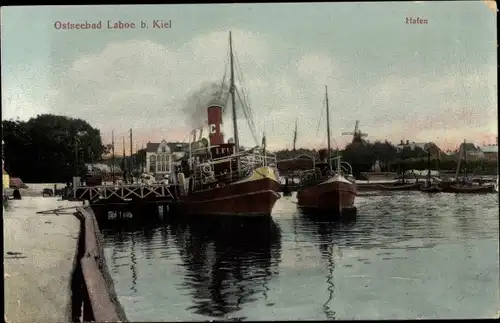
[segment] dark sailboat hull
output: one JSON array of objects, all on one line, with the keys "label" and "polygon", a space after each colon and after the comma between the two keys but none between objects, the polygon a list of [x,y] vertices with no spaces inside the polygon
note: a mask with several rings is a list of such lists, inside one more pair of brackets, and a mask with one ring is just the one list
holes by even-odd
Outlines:
[{"label": "dark sailboat hull", "polygon": [[444,192],[453,193],[477,193],[475,194],[482,193],[496,193],[496,189],[494,185],[481,185],[475,186],[463,185],[465,186],[459,185],[449,185],[444,189],[443,190]]},{"label": "dark sailboat hull", "polygon": [[434,193],[442,192],[442,188],[436,185],[424,186],[424,185],[420,187],[421,192]]},{"label": "dark sailboat hull", "polygon": [[420,184],[418,183],[413,183],[409,184],[403,184],[383,185],[378,186],[384,190],[399,191],[405,191],[420,190]]},{"label": "dark sailboat hull", "polygon": [[184,212],[190,215],[224,215],[247,216],[270,216],[273,208],[276,202],[280,197],[281,186],[279,182],[272,178],[265,177],[259,179],[237,182],[224,186],[191,193],[181,198],[182,203],[181,207]]},{"label": "dark sailboat hull", "polygon": [[313,186],[305,187],[297,193],[298,206],[308,211],[327,212],[336,214],[340,214],[344,210],[353,209],[354,202],[357,195],[357,189],[356,185],[347,181],[331,179]]}]

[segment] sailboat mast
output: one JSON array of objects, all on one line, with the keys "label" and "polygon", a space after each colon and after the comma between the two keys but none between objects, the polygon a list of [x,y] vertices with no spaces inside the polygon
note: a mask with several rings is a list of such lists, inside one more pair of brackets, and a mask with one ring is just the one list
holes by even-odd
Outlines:
[{"label": "sailboat mast", "polygon": [[127,165],[125,157],[126,151],[125,141],[125,137],[123,135],[122,137],[122,149],[123,153],[122,162],[122,171],[124,176],[123,177],[123,182],[126,183],[127,183],[126,173],[127,169]]},{"label": "sailboat mast", "polygon": [[[235,100],[236,102],[235,93],[234,67],[233,57],[232,38],[231,30],[229,33],[230,58],[230,90],[232,106],[232,119],[233,123],[234,141],[235,146],[234,150],[235,154],[239,154],[239,141],[237,123],[236,107]],[[237,168],[239,172],[240,166],[240,162],[239,157],[236,157]]]},{"label": "sailboat mast", "polygon": [[463,180],[464,184],[466,182],[467,172],[467,153],[466,144],[466,140],[464,140],[464,171],[463,176],[464,176]]},{"label": "sailboat mast", "polygon": [[427,166],[428,170],[427,175],[427,185],[430,185],[431,181],[431,154],[429,149],[427,153],[428,154],[427,159]]},{"label": "sailboat mast", "polygon": [[293,146],[293,151],[296,151],[296,147],[297,135],[297,120],[296,118],[295,125],[294,133]]},{"label": "sailboat mast", "polygon": [[325,88],[326,108],[326,115],[327,121],[326,119],[327,127],[327,138],[328,152],[327,154],[328,158],[328,162],[329,170],[332,171],[331,156],[331,151],[330,132],[330,122],[329,111],[328,92],[327,87],[325,84]]},{"label": "sailboat mast", "polygon": [[458,162],[456,170],[455,178],[455,182],[458,182],[458,179],[460,168],[462,157],[462,152],[463,148],[462,145],[460,145],[458,155]]},{"label": "sailboat mast", "polygon": [[113,184],[115,184],[115,168],[116,170],[115,161],[115,145],[114,134],[114,130],[112,130],[112,148],[111,146],[112,152],[112,160],[111,173]]}]

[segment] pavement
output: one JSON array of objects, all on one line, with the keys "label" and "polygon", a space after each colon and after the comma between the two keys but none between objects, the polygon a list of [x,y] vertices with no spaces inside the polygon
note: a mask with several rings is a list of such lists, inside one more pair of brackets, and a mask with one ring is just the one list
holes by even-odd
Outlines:
[{"label": "pavement", "polygon": [[4,281],[5,319],[8,323],[21,322],[70,322],[71,294],[70,285],[74,264],[80,228],[80,221],[68,210],[62,211],[60,215],[40,215],[35,212],[81,204],[76,202],[60,201],[56,198],[30,197],[23,197],[22,200],[10,200],[3,213],[4,233]]}]

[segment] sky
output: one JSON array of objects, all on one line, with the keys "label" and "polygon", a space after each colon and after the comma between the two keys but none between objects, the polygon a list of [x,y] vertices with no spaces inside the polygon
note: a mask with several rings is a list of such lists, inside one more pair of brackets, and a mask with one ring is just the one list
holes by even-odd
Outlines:
[{"label": "sky", "polygon": [[[121,149],[122,138],[132,127],[135,150],[147,142],[185,141],[194,127],[206,123],[207,88],[221,83],[228,70],[229,30],[232,34],[236,66],[236,85],[246,93],[256,126],[257,144],[251,133],[239,101],[236,102],[240,143],[246,146],[257,145],[265,132],[268,149],[292,148],[294,123],[298,121],[297,147],[321,148],[326,146],[325,85],[328,90],[332,147],[342,147],[353,138],[340,133],[352,131],[357,119],[368,140],[434,142],[444,149],[454,149],[465,139],[480,145],[494,142],[498,132],[497,123],[496,10],[482,1],[432,2],[413,2],[345,3],[307,3],[161,5],[1,7],[2,119],[26,119],[44,113],[60,114],[84,119],[100,130],[105,143],[109,143],[114,130],[117,151]],[[100,30],[62,30],[55,27],[56,21],[76,23],[102,21]],[[137,23],[136,29],[107,29],[107,20]],[[232,137],[231,109],[228,103],[224,117],[225,139]],[[171,28],[152,28],[152,20],[171,21]],[[406,24],[407,18],[426,20],[427,24]],[[141,20],[148,24],[148,28],[139,28]]]}]

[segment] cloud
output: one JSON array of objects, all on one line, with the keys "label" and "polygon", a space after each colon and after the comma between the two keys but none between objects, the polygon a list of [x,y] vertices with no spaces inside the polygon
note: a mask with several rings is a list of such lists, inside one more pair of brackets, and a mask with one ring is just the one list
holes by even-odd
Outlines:
[{"label": "cloud", "polygon": [[[440,138],[445,142],[457,134],[453,129],[469,129],[469,133],[496,131],[496,84],[496,71],[493,67],[479,66],[475,71],[431,73],[427,71],[417,75],[408,75],[394,67],[383,71],[375,70],[362,74],[362,64],[348,66],[339,62],[333,54],[325,51],[303,48],[299,54],[290,54],[287,46],[270,36],[246,30],[232,29],[236,70],[235,77],[238,88],[244,88],[255,119],[258,144],[265,131],[269,149],[291,148],[295,119],[299,125],[298,145],[314,148],[325,144],[325,85],[328,85],[330,103],[332,138],[341,146],[350,141],[351,137],[339,135],[344,131],[352,131],[355,120],[361,120],[361,130],[369,134],[368,139],[386,139],[397,142],[401,139]],[[184,43],[161,44],[151,40],[138,39],[111,42],[97,52],[80,56],[67,66],[40,66],[18,68],[14,78],[10,77],[2,83],[4,118],[16,116],[26,118],[37,113],[49,112],[82,118],[100,129],[106,142],[111,139],[111,130],[115,129],[117,141],[131,127],[139,147],[142,141],[185,140],[190,131],[204,119],[204,102],[209,101],[224,77],[229,80],[228,57],[228,32],[214,31],[198,35]],[[239,127],[242,145],[250,146],[256,143],[243,116],[241,105],[237,102]],[[226,137],[232,136],[231,107],[228,102],[224,119]]]},{"label": "cloud", "polygon": [[[71,114],[76,117],[81,117],[102,128],[121,128],[125,127],[154,129],[159,137],[170,134],[184,124],[187,129],[198,125],[201,114],[194,105],[205,106],[212,97],[208,92],[217,91],[215,84],[221,84],[224,75],[227,84],[229,79],[228,56],[228,32],[211,32],[194,38],[178,47],[164,45],[148,40],[133,40],[109,43],[100,53],[82,56],[72,63],[69,69],[62,75],[57,85],[59,92],[51,111],[59,113]],[[265,74],[265,70],[271,56],[270,49],[265,37],[246,31],[236,30],[232,32],[236,66],[238,72],[235,76],[237,83],[243,82],[248,93],[262,94],[269,83],[262,81],[261,75]],[[227,112],[232,107],[228,103]],[[280,82],[277,86],[283,88]]]},{"label": "cloud", "polygon": [[297,70],[299,74],[307,78],[315,80],[314,83],[321,86],[320,90],[322,93],[324,85],[331,83],[335,78],[339,76],[339,68],[332,58],[324,53],[310,53],[303,56],[297,63]]},{"label": "cloud", "polygon": [[418,76],[408,77],[395,76],[387,78],[383,81],[369,89],[370,95],[373,99],[375,113],[365,116],[364,123],[373,124],[385,123],[387,127],[391,128],[393,135],[399,134],[401,139],[423,137],[431,133],[446,143],[454,141],[455,132],[450,129],[470,129],[461,135],[469,134],[471,129],[475,129],[477,135],[482,136],[495,131],[497,115],[495,107],[497,105],[495,81],[497,72],[490,67],[484,66],[472,72],[467,74],[456,73],[427,79]]},{"label": "cloud", "polygon": [[[50,105],[54,97],[57,96],[57,90],[51,86],[50,82],[51,70],[46,66],[31,63],[16,66],[14,74],[8,67],[2,66],[2,119],[15,119],[26,120],[35,115],[47,112]],[[3,77],[8,74],[10,78]]]}]

